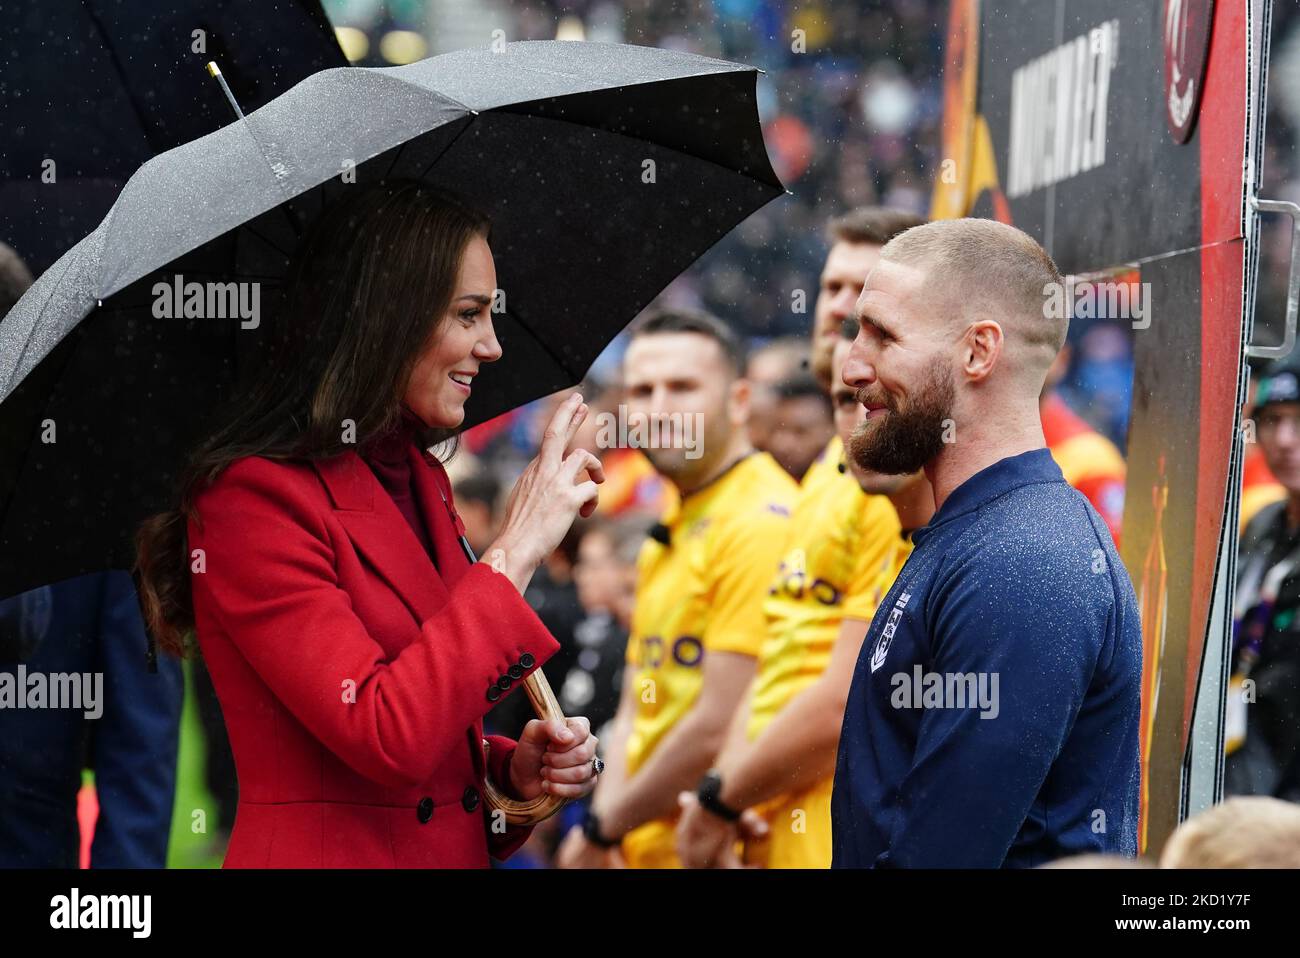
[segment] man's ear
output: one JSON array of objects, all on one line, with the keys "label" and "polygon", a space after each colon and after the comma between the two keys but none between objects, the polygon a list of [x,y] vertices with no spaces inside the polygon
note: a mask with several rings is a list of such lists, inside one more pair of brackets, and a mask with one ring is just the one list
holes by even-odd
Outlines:
[{"label": "man's ear", "polygon": [[983,319],[975,322],[967,329],[962,345],[962,370],[968,381],[977,382],[986,379],[991,373],[998,362],[1004,341],[1003,332],[999,323],[991,319]]},{"label": "man's ear", "polygon": [[749,380],[742,377],[733,381],[729,388],[727,402],[729,419],[734,428],[743,426],[749,421],[752,392],[752,387]]}]

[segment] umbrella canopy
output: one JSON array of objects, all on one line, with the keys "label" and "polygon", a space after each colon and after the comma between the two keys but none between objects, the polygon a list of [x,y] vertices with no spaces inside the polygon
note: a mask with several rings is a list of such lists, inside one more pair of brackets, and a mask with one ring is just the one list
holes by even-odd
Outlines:
[{"label": "umbrella canopy", "polygon": [[229,108],[220,90],[205,80],[204,64],[217,59],[240,103],[250,111],[324,67],[347,66],[319,0],[169,0],[167,4],[123,3],[118,0],[43,0],[6,13],[0,21],[0,130],[0,240],[15,248],[37,276],[101,220],[130,176],[148,158],[210,132],[229,120]]},{"label": "umbrella canopy", "polygon": [[0,597],[89,571],[130,566],[132,532],[143,517],[170,505],[179,466],[260,346],[262,322],[247,315],[159,318],[157,284],[257,282],[262,316],[274,310],[290,255],[317,215],[340,192],[380,178],[415,178],[453,191],[493,217],[492,243],[505,309],[494,317],[505,357],[484,367],[466,410],[466,427],[579,381],[608,342],[679,273],[750,213],[784,191],[767,158],[755,103],[754,68],[679,52],[616,44],[525,42],[452,53],[398,68],[340,68],[318,72],[240,121],[147,161],[131,178],[102,224],[51,267],[0,323]]}]

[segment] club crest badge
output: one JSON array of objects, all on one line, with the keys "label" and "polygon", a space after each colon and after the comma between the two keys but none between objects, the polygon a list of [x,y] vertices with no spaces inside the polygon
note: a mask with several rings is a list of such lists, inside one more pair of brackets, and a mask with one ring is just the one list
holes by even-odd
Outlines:
[{"label": "club crest badge", "polygon": [[870,664],[873,673],[879,669],[886,659],[899,623],[906,607],[911,598],[910,593],[905,592],[900,594],[880,635],[877,639],[873,649]]}]

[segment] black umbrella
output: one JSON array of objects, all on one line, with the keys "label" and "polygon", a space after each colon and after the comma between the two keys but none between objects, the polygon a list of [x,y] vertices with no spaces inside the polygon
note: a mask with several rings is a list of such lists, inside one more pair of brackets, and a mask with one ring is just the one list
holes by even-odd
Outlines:
[{"label": "black umbrella", "polygon": [[17,6],[0,1],[0,177],[0,240],[14,247],[37,276],[103,218],[132,172],[151,157],[213,131],[229,120],[229,109],[220,91],[205,80],[204,64],[217,59],[244,109],[255,110],[315,71],[347,64],[318,0],[170,0],[166,4],[97,0],[42,0]]},{"label": "black umbrella", "polygon": [[494,317],[506,358],[485,367],[467,408],[466,427],[577,382],[609,341],[679,273],[750,213],[783,192],[764,149],[756,108],[754,68],[689,54],[627,45],[527,41],[454,53],[393,69],[346,68],[321,71],[242,120],[150,160],[133,176],[101,225],[46,272],[0,324],[0,597],[89,571],[130,565],[132,532],[143,517],[169,505],[177,467],[207,425],[202,415],[225,399],[243,363],[259,348],[261,323],[236,315],[229,319],[155,319],[155,283],[259,282],[262,314],[274,310],[279,279],[300,236],[331,198],[359,183],[385,177],[414,177],[451,189],[491,214],[498,280],[506,295],[505,312]]}]

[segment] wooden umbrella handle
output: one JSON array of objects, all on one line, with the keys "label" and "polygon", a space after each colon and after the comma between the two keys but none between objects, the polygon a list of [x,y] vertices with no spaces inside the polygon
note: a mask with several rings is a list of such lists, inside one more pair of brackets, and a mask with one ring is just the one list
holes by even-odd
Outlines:
[{"label": "wooden umbrella handle", "polygon": [[[567,800],[544,792],[531,800],[523,801],[512,799],[505,795],[487,775],[484,784],[485,801],[490,809],[503,811],[507,823],[511,825],[534,825],[555,814],[566,804]],[[563,724],[565,717],[545,676],[539,667],[524,680],[523,687],[538,718],[545,720],[557,719]],[[485,762],[488,758],[490,745],[485,738],[482,743]]]}]

